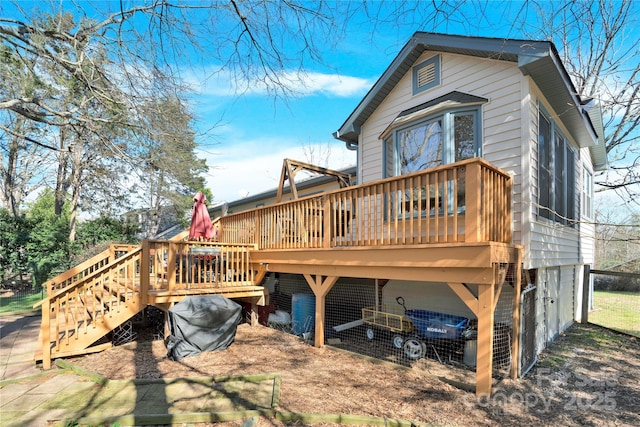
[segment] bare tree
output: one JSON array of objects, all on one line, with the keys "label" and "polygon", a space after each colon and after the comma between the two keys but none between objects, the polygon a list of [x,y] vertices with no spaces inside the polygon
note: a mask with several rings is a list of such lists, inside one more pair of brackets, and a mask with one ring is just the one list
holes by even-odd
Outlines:
[{"label": "bare tree", "polygon": [[[0,17],[0,48],[4,60],[1,67],[0,108],[3,137],[12,141],[3,156],[3,204],[16,213],[25,190],[33,175],[23,158],[28,145],[54,154],[58,165],[52,172],[58,208],[71,188],[74,207],[80,202],[83,171],[92,171],[99,160],[95,158],[96,151],[110,158],[112,165],[128,162],[130,170],[142,170],[148,165],[147,152],[138,150],[153,132],[148,126],[163,119],[148,119],[150,99],[181,98],[188,92],[181,79],[190,66],[215,64],[209,73],[224,72],[232,76],[237,93],[257,87],[276,96],[292,94],[291,81],[300,77],[289,70],[303,71],[306,61],[320,61],[320,50],[312,34],[333,34],[336,40],[344,33],[335,19],[337,11],[322,3],[252,1],[248,2],[173,2],[162,0],[138,3],[127,9],[122,8],[123,3],[104,3],[105,10],[93,10],[88,3],[73,10],[63,10],[71,3],[41,2],[41,10],[48,7],[46,12],[23,10],[20,1],[11,2],[12,17]],[[189,172],[201,174],[202,168],[193,168]],[[321,41],[323,49],[329,37]],[[198,61],[206,57],[207,64]]]},{"label": "bare tree", "polygon": [[[637,32],[640,21],[640,3],[633,0],[579,0],[567,2],[545,2],[527,1],[520,10],[523,20],[517,24],[523,33],[535,38],[543,38],[554,41],[580,96],[586,99],[595,98],[601,106],[604,118],[604,141],[610,164],[609,170],[597,176],[597,183],[600,187],[599,191],[613,190],[627,202],[640,204],[640,39]],[[532,25],[531,16],[538,16],[537,24]]]}]

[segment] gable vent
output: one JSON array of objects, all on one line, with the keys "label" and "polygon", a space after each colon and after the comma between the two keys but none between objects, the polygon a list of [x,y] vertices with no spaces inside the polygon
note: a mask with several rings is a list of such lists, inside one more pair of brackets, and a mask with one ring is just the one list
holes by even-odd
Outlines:
[{"label": "gable vent", "polygon": [[418,70],[417,77],[417,87],[422,88],[429,85],[434,83],[436,80],[436,63],[430,63],[423,67]]},{"label": "gable vent", "polygon": [[412,73],[413,73],[412,89],[414,95],[439,85],[440,83],[440,58],[438,54],[413,67]]}]

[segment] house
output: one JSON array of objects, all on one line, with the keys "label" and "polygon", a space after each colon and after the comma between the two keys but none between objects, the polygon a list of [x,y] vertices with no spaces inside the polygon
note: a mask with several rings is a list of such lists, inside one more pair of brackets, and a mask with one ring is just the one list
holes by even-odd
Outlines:
[{"label": "house", "polygon": [[[215,222],[220,234],[217,242],[190,242],[184,232],[167,241],[143,241],[141,247],[116,247],[46,283],[48,296],[42,303],[42,357],[45,368],[52,358],[100,350],[99,339],[149,304],[165,310],[188,294],[220,294],[252,305],[252,321],[257,323],[258,307],[271,299],[291,306],[292,325],[305,319],[298,332],[313,337],[314,346],[347,340],[364,327],[371,349],[378,349],[383,357],[402,357],[413,360],[429,355],[444,363],[463,354],[465,364],[475,367],[475,393],[490,394],[496,368],[507,368],[512,377],[524,374],[535,362],[536,354],[580,314],[583,266],[593,262],[593,173],[606,165],[598,106],[578,95],[552,43],[419,33],[415,34],[334,135],[357,153],[357,184],[318,193],[309,188],[296,197],[265,195],[263,200],[245,200]],[[378,347],[376,333],[391,338]],[[475,329],[476,335],[460,336]]]},{"label": "house", "polygon": [[539,352],[580,315],[584,265],[594,263],[593,174],[607,165],[600,109],[594,101],[580,97],[552,42],[447,35],[417,32],[403,48],[373,87],[334,135],[358,153],[357,183],[365,183],[480,156],[513,177],[513,243],[523,247],[523,265],[535,303],[535,353]]}]

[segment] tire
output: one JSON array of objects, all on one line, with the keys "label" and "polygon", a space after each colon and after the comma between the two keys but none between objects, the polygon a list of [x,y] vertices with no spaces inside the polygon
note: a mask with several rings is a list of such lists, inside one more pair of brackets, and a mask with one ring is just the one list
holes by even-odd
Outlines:
[{"label": "tire", "polygon": [[403,349],[404,342],[404,338],[402,335],[398,334],[394,334],[393,336],[392,334],[392,342],[393,346],[397,349]]},{"label": "tire", "polygon": [[426,355],[426,346],[424,342],[420,338],[416,336],[410,336],[404,340],[403,345],[403,350],[404,354],[408,359],[412,360],[416,360],[421,358]]},{"label": "tire", "polygon": [[366,335],[367,340],[372,341],[375,339],[375,331],[373,328],[369,327],[370,328],[367,328],[365,333]]}]

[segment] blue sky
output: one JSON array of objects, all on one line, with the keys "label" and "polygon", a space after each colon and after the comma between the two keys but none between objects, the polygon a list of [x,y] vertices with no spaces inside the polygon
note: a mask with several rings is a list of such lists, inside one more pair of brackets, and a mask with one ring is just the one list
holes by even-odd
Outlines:
[{"label": "blue sky", "polygon": [[222,124],[212,130],[209,138],[204,138],[202,154],[210,168],[207,180],[216,200],[232,201],[244,196],[275,188],[278,184],[283,158],[290,158],[337,169],[356,164],[355,152],[347,150],[343,142],[335,140],[332,135],[343,123],[415,31],[421,30],[474,35],[510,35],[510,25],[499,18],[502,12],[494,12],[495,25],[470,29],[467,23],[454,23],[433,24],[428,28],[411,25],[400,25],[380,32],[380,25],[374,29],[375,23],[364,19],[357,25],[353,25],[337,48],[323,52],[325,62],[331,66],[319,66],[309,69],[305,87],[297,87],[302,95],[284,100],[275,98],[263,93],[248,93],[239,98],[228,88],[232,85],[222,76],[204,81],[203,76],[193,76],[194,83],[200,81],[202,93],[198,96],[194,111],[199,117],[198,125],[203,129],[221,120]]}]

